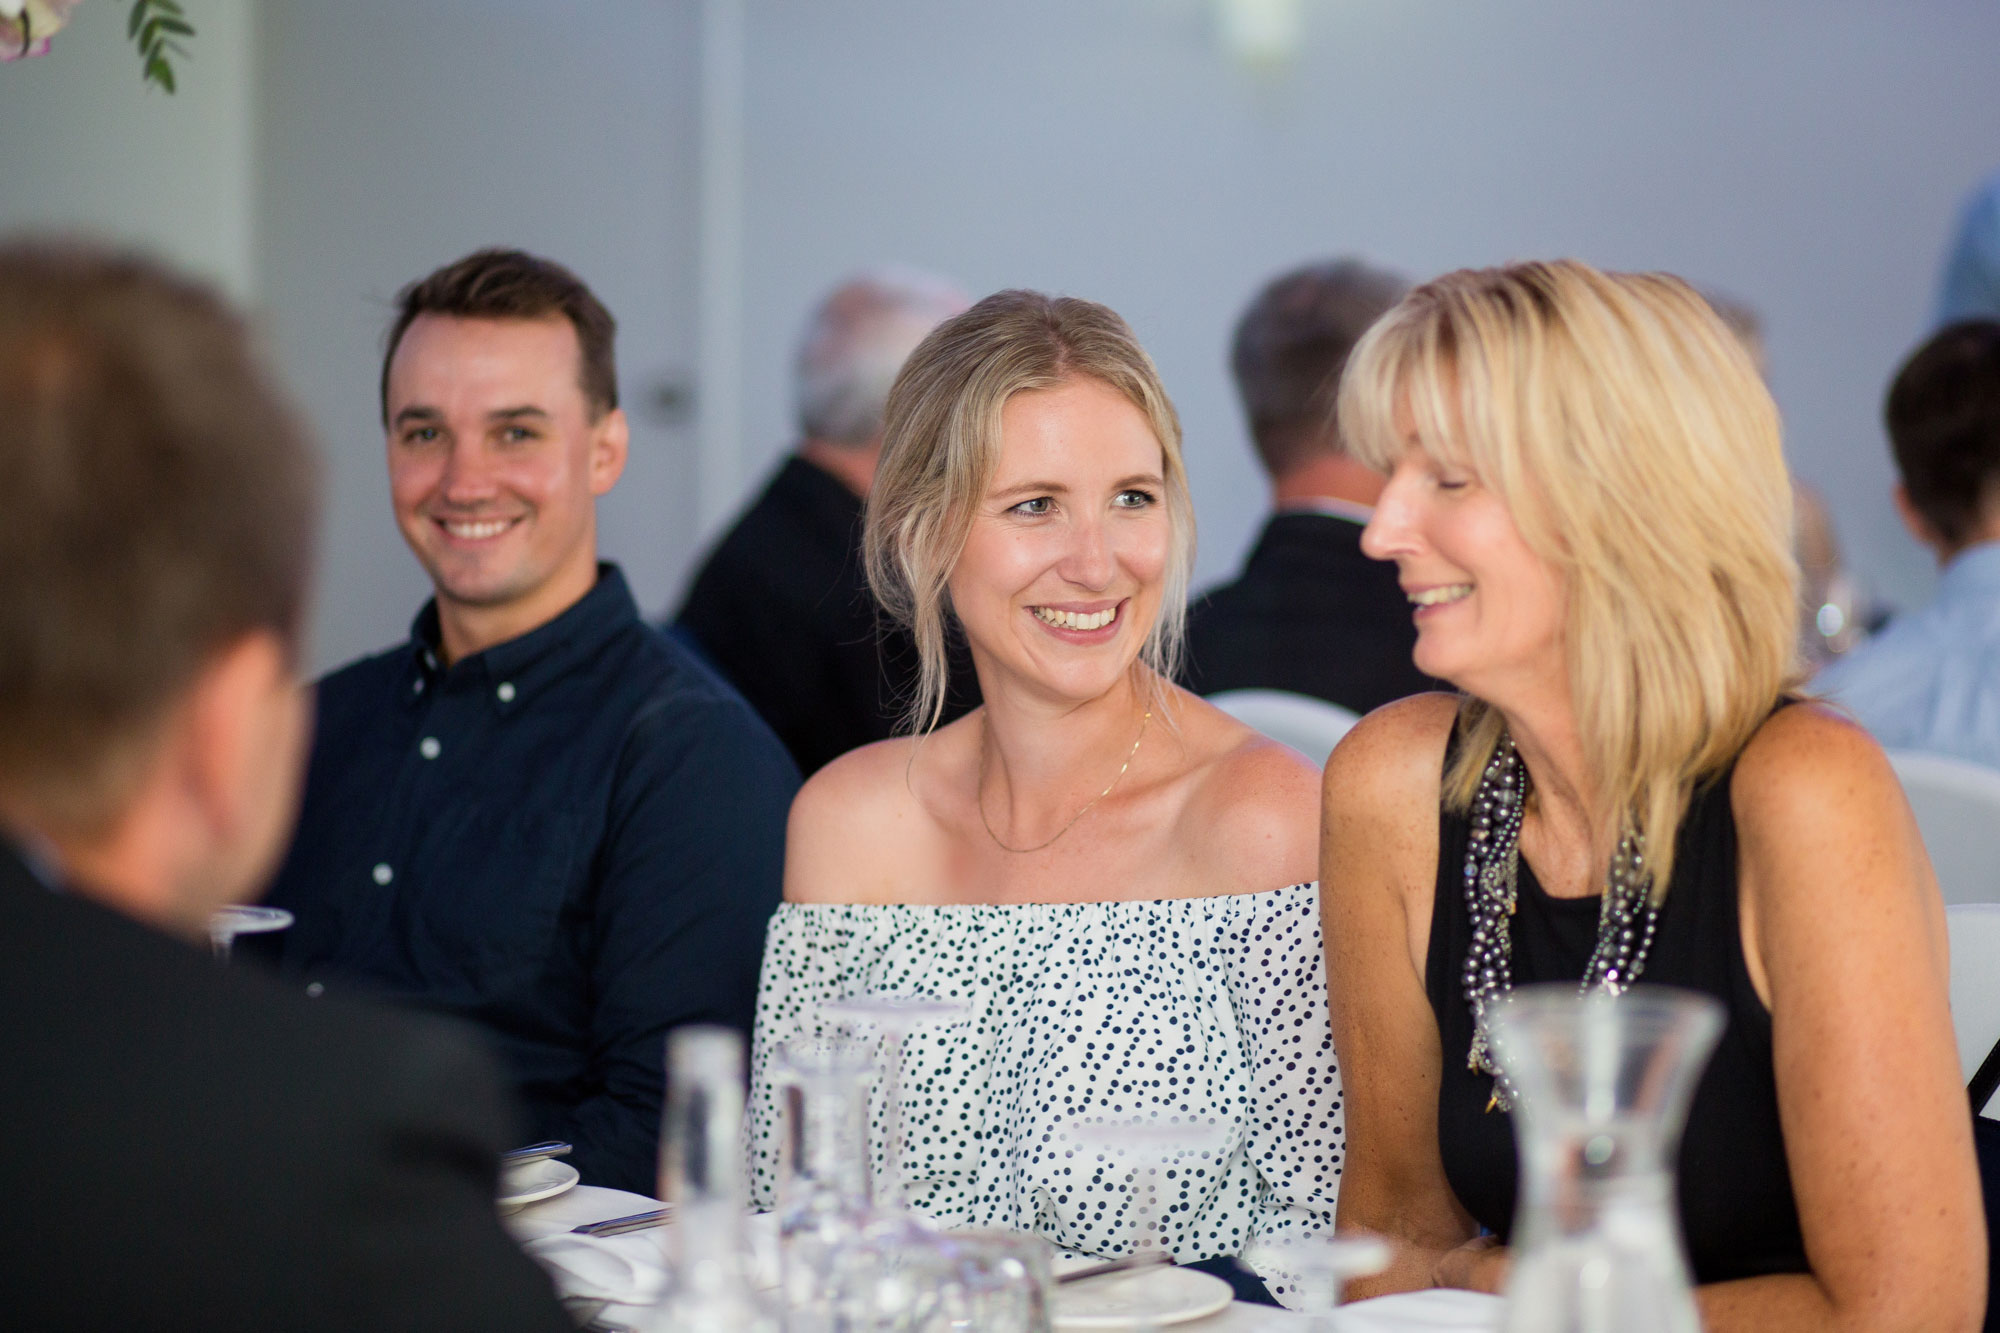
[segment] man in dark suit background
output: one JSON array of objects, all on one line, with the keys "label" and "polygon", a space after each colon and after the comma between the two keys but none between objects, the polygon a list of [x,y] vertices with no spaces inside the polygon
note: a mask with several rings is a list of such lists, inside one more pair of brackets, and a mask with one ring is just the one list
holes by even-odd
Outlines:
[{"label": "man in dark suit background", "polygon": [[1351,258],[1294,269],[1268,283],[1241,317],[1234,336],[1230,361],[1257,454],[1271,482],[1273,511],[1236,582],[1209,591],[1190,607],[1187,683],[1202,695],[1241,689],[1275,689],[1310,695],[1359,713],[1412,693],[1441,687],[1413,666],[1414,623],[1393,566],[1363,556],[1359,537],[1385,480],[1344,451],[1332,416],[1347,358],[1362,335],[1408,288],[1404,280]]},{"label": "man in dark suit background", "polygon": [[569,1329],[547,1282],[498,1227],[493,1204],[497,1151],[509,1141],[512,1117],[484,1055],[453,1027],[291,992],[243,967],[221,966],[202,944],[211,912],[260,889],[291,828],[310,710],[296,675],[315,504],[308,445],[252,360],[242,326],[209,294],[145,264],[79,250],[0,247],[0,1070],[0,1255],[0,1324],[32,1330]]},{"label": "man in dark suit background", "polygon": [[[801,339],[794,368],[795,408],[801,442],[698,570],[675,621],[675,633],[692,640],[770,725],[806,776],[850,749],[891,736],[914,689],[918,660],[911,636],[880,616],[859,555],[863,507],[881,453],[884,410],[892,383],[910,352],[934,326],[967,307],[965,295],[945,280],[904,269],[880,269],[845,280],[818,304]],[[944,722],[961,714],[979,701],[968,655],[956,650]]]}]

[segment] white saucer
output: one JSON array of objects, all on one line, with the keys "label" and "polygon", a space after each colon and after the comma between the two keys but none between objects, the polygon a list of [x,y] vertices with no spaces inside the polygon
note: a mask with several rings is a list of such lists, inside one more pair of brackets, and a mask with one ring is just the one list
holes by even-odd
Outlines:
[{"label": "white saucer", "polygon": [[1056,1330],[1129,1330],[1140,1326],[1146,1316],[1159,1325],[1179,1324],[1209,1316],[1229,1307],[1235,1294],[1228,1283],[1212,1275],[1186,1268],[1163,1267],[1121,1275],[1111,1275],[1057,1288],[1052,1320]]},{"label": "white saucer", "polygon": [[580,1176],[575,1168],[557,1159],[543,1158],[503,1168],[501,1173],[499,1205],[503,1208],[517,1208],[564,1193],[579,1184]]}]

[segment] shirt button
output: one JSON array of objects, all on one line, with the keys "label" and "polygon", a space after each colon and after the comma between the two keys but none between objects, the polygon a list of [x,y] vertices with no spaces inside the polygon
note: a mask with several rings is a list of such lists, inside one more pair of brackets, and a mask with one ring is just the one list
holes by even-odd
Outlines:
[{"label": "shirt button", "polygon": [[421,740],[418,748],[421,755],[428,760],[437,758],[441,750],[440,742],[435,737],[425,737]]},{"label": "shirt button", "polygon": [[373,867],[372,876],[377,885],[388,885],[393,878],[393,871],[388,863],[379,863]]},{"label": "shirt button", "polygon": [[516,690],[511,682],[503,682],[497,687],[496,694],[501,703],[508,703],[513,701],[516,695]]},{"label": "shirt button", "polygon": [[421,693],[424,686],[424,680],[420,677],[412,681],[412,687],[413,693]]},{"label": "shirt button", "polygon": [[319,982],[312,982],[306,988],[306,995],[310,998],[320,998],[324,993],[324,985]]}]

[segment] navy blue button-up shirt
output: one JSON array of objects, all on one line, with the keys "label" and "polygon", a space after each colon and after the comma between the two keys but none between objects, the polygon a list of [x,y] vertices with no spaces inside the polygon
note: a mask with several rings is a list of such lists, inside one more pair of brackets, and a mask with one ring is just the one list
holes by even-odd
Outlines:
[{"label": "navy blue button-up shirt", "polygon": [[296,839],[266,901],[296,913],[296,925],[272,941],[286,970],[338,986],[342,979],[473,1020],[493,1035],[515,1074],[536,1138],[567,1139],[586,1182],[655,1193],[665,1031],[691,1021],[750,1028],[764,929],[780,898],[786,816],[799,779],[786,750],[738,695],[640,617],[621,573],[607,563],[592,591],[552,622],[443,669],[434,604],[419,614],[409,643],[338,670],[319,683],[317,732]]}]

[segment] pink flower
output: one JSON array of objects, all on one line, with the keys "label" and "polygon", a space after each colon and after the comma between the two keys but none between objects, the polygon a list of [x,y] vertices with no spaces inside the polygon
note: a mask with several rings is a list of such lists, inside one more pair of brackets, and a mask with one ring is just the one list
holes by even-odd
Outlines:
[{"label": "pink flower", "polygon": [[71,13],[82,0],[0,0],[0,63],[46,54],[50,48],[50,38],[66,24]]}]

